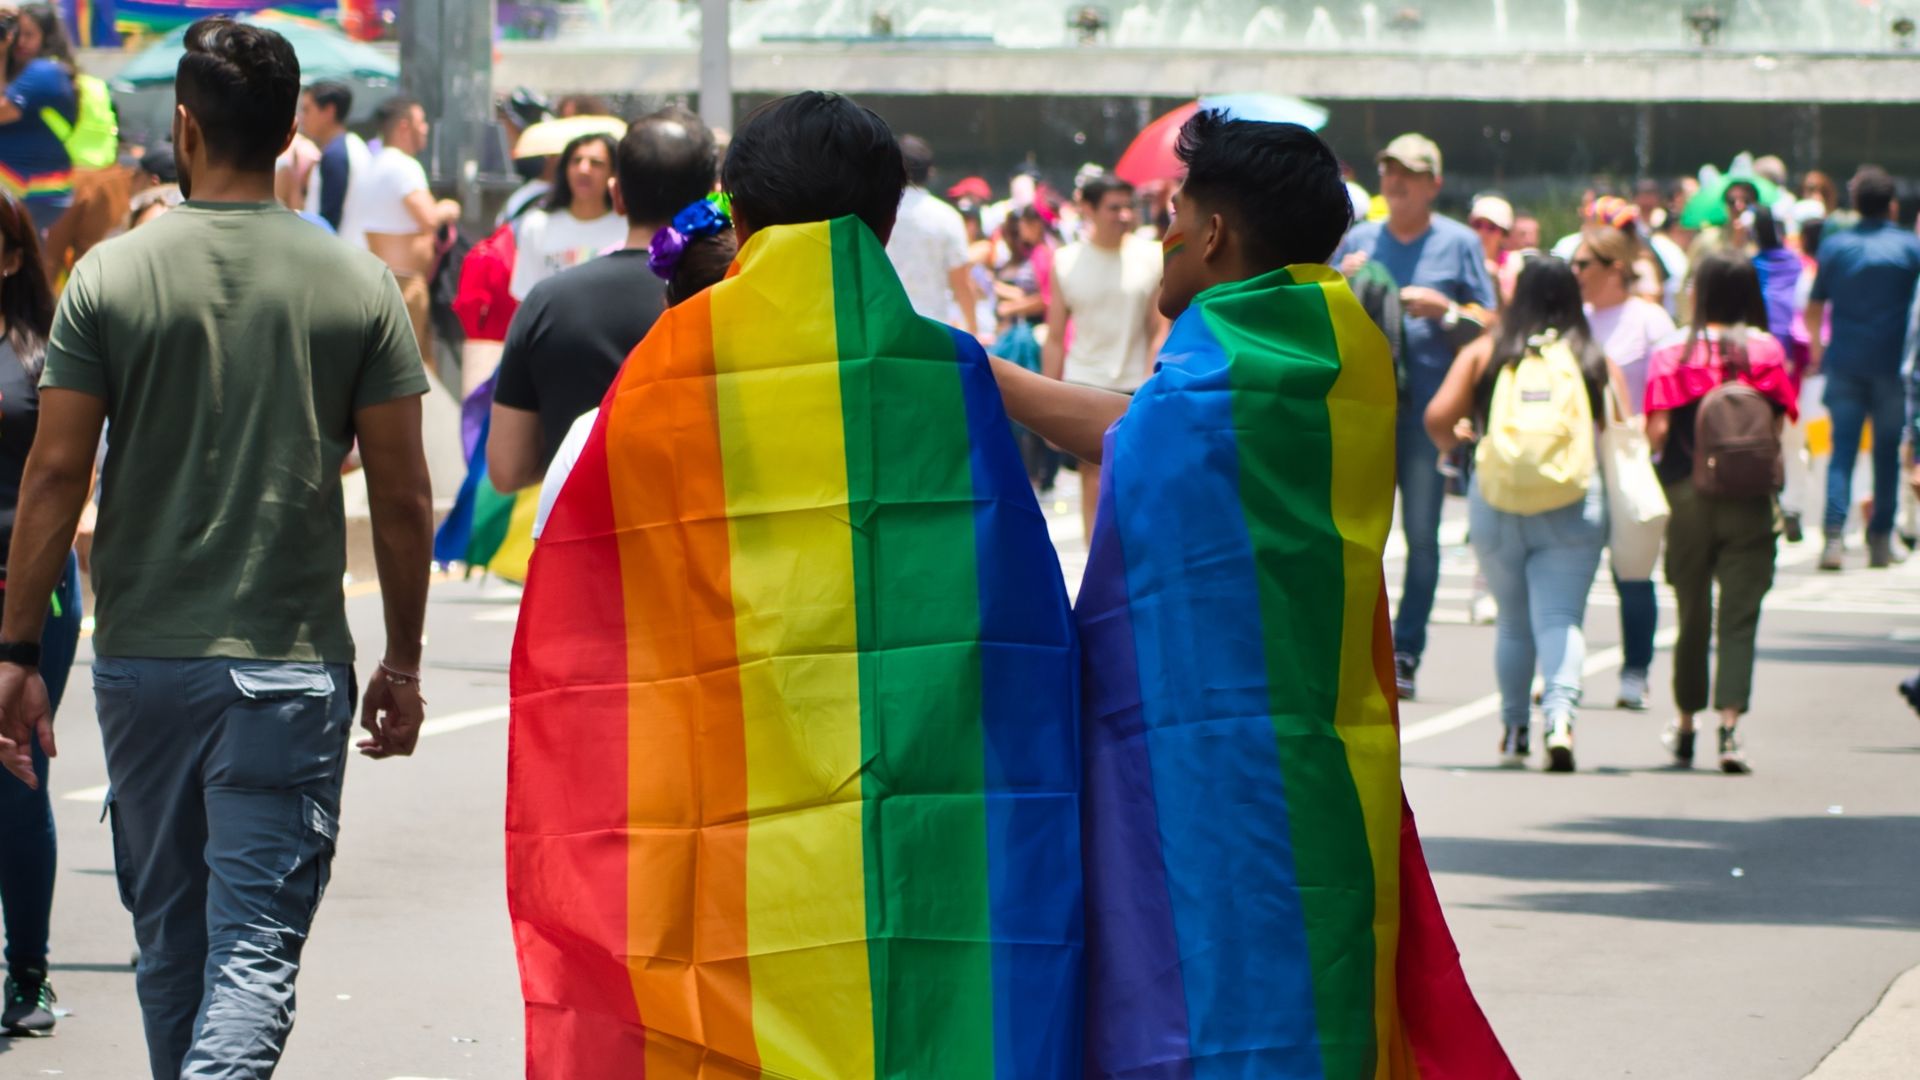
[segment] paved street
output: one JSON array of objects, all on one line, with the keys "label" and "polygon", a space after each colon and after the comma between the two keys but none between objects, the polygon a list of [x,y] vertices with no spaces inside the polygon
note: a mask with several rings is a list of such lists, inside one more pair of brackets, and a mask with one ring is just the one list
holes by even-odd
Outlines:
[{"label": "paved street", "polygon": [[[1920,965],[1920,723],[1892,689],[1920,660],[1920,566],[1816,576],[1811,546],[1784,547],[1784,569],[1763,621],[1757,707],[1746,728],[1755,776],[1667,772],[1656,736],[1668,708],[1666,655],[1656,664],[1654,713],[1615,712],[1617,608],[1603,574],[1588,621],[1592,653],[1575,776],[1496,770],[1491,627],[1467,624],[1473,561],[1457,543],[1448,548],[1435,636],[1422,674],[1420,700],[1405,709],[1406,782],[1472,981],[1525,1077],[1800,1080],[1846,1036],[1901,973]],[[507,658],[515,614],[512,590],[495,584],[447,581],[434,587],[428,654],[429,735],[412,761],[352,763],[339,858],[302,975],[299,1022],[281,1076],[296,1080],[516,1077],[522,1065],[516,975],[503,896],[501,831]],[[78,672],[61,723],[63,754],[53,768],[63,854],[55,921],[55,979],[68,1015],[54,1040],[0,1042],[0,1077],[129,1078],[145,1074],[126,919],[117,901],[107,828],[97,822],[105,779],[85,673]],[[1071,578],[1079,575],[1078,520],[1069,479],[1049,505]],[[359,585],[350,604],[356,634],[371,654],[380,647],[378,598]],[[1907,1058],[1884,1076],[1920,1075],[1920,1059]]]}]

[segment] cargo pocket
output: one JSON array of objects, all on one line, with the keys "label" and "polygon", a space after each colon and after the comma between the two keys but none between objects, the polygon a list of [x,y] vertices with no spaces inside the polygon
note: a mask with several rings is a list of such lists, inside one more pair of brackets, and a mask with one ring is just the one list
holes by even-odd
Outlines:
[{"label": "cargo pocket", "polygon": [[120,810],[111,789],[106,799],[103,815],[109,820],[114,860],[114,871],[121,902],[128,913],[134,913],[136,909],[131,856],[120,820]]},{"label": "cargo pocket", "polygon": [[290,881],[297,879],[303,881],[298,890],[290,889],[290,895],[298,896],[305,908],[306,921],[309,926],[330,881],[331,865],[336,848],[338,824],[336,816],[316,799],[302,795],[301,863]]},{"label": "cargo pocket", "polygon": [[332,677],[323,663],[276,663],[236,664],[231,670],[232,681],[243,695],[253,700],[270,700],[297,696],[312,697],[330,697],[335,689]]}]

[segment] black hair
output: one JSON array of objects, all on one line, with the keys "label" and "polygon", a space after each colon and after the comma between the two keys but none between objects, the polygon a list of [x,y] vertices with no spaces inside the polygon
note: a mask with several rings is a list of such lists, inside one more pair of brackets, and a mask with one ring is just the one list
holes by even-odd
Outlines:
[{"label": "black hair", "polygon": [[900,146],[884,119],[851,99],[835,93],[806,90],[768,103],[753,111],[734,134],[722,170],[724,187],[731,194],[736,217],[753,229],[834,219],[850,215],[859,217],[883,242],[891,234],[907,175]]},{"label": "black hair", "polygon": [[1890,214],[1892,204],[1897,195],[1897,186],[1892,176],[1882,167],[1875,165],[1862,165],[1848,184],[1854,208],[1862,217],[1881,218]]},{"label": "black hair", "polygon": [[1723,366],[1738,371],[1746,365],[1745,334],[1746,329],[1765,331],[1770,324],[1758,273],[1751,260],[1738,251],[1715,250],[1693,267],[1693,289],[1694,305],[1684,357],[1689,361],[1693,359],[1701,333],[1710,323],[1731,327],[1736,330],[1719,343]]},{"label": "black hair", "polygon": [[1607,375],[1604,349],[1593,337],[1584,309],[1577,276],[1566,261],[1549,255],[1527,261],[1516,281],[1513,297],[1501,310],[1498,330],[1494,342],[1489,377],[1502,367],[1517,364],[1528,352],[1531,338],[1553,330],[1573,350],[1590,385],[1603,383]]},{"label": "black hair", "polygon": [[1352,223],[1352,199],[1341,177],[1338,158],[1316,134],[1301,125],[1234,120],[1222,111],[1203,110],[1188,120],[1181,130],[1175,152],[1188,169],[1183,190],[1192,201],[1229,219],[1242,239],[1248,256],[1263,271],[1298,263],[1320,263],[1329,258]]},{"label": "black hair", "polygon": [[1746,179],[1738,179],[1728,184],[1722,192],[1721,198],[1723,203],[1727,201],[1727,197],[1737,189],[1745,189],[1748,196],[1748,204],[1757,205],[1761,202],[1758,186],[1754,181]]},{"label": "black hair", "polygon": [[1100,173],[1088,178],[1079,188],[1079,197],[1089,206],[1097,209],[1108,194],[1115,192],[1123,192],[1131,199],[1136,193],[1136,188],[1129,182],[1109,173]]},{"label": "black hair", "polygon": [[724,228],[717,233],[690,241],[684,248],[678,265],[666,284],[665,299],[668,306],[675,306],[723,279],[737,254],[737,238],[734,229]]},{"label": "black hair", "polygon": [[394,95],[381,103],[374,112],[373,119],[376,131],[384,138],[401,120],[409,117],[413,108],[422,107],[420,100],[406,95]]},{"label": "black hair", "polygon": [[1785,246],[1781,231],[1769,207],[1757,204],[1752,209],[1754,220],[1753,231],[1756,245],[1760,251],[1771,251]]},{"label": "black hair", "polygon": [[926,186],[931,178],[934,165],[934,153],[932,147],[921,137],[909,134],[899,139],[909,184],[922,187]]},{"label": "black hair", "polygon": [[176,76],[176,101],[192,115],[203,134],[209,156],[235,168],[251,172],[269,171],[290,137],[300,90],[300,64],[286,38],[267,28],[219,16],[200,19],[188,28]]},{"label": "black hair", "polygon": [[1823,219],[1806,222],[1801,225],[1801,243],[1803,252],[1817,256],[1823,238],[1825,223]]},{"label": "black hair", "polygon": [[305,91],[313,101],[315,106],[328,108],[333,111],[337,123],[346,124],[351,112],[353,101],[353,92],[350,86],[343,82],[332,80],[322,80],[314,83]]},{"label": "black hair", "polygon": [[0,315],[4,315],[6,339],[31,374],[38,375],[42,366],[55,311],[55,297],[43,259],[37,229],[21,201],[8,193],[0,192],[0,243],[20,253],[20,267],[0,284]]},{"label": "black hair", "polygon": [[[20,8],[21,16],[32,19],[41,33],[42,39],[39,58],[52,60],[61,65],[71,77],[80,71],[60,16],[54,5],[45,3],[29,3]],[[11,70],[11,56],[9,56],[9,67]]]},{"label": "black hair", "polygon": [[[572,189],[568,177],[575,156],[585,146],[596,143],[602,145],[607,152],[609,165],[613,166],[618,154],[618,145],[611,135],[604,133],[592,133],[576,137],[565,146],[559,158],[559,166],[554,184],[544,203],[544,208],[551,212],[561,212],[570,210],[573,199]],[[611,204],[611,193],[603,193],[603,199],[609,208]]]},{"label": "black hair", "polygon": [[681,107],[669,107],[640,118],[630,126],[616,149],[616,170],[629,222],[636,225],[669,221],[682,209],[711,193],[714,187],[718,164],[717,146],[711,130],[693,113]]}]

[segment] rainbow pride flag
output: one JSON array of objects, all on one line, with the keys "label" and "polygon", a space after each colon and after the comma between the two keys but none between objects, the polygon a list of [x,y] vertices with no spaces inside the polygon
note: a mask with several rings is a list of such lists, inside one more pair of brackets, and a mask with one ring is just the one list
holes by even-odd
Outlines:
[{"label": "rainbow pride flag", "polygon": [[79,48],[116,48],[123,43],[117,26],[114,0],[60,0],[59,11],[72,43]]},{"label": "rainbow pride flag", "polygon": [[463,563],[470,569],[482,569],[512,582],[525,582],[534,546],[532,528],[540,497],[539,485],[510,494],[495,489],[488,474],[486,448],[495,377],[491,376],[462,401],[462,434],[469,467],[453,508],[435,532],[433,559],[441,564]]},{"label": "rainbow pride flag", "polygon": [[916,316],[878,240],[853,218],[757,232],[725,281],[669,310],[626,362],[535,550],[513,655],[507,823],[509,899],[526,1000],[528,1076],[539,1078],[1068,1077],[1080,1071],[1082,970],[1076,652],[1064,585],[982,350],[967,336]]},{"label": "rainbow pride flag", "polygon": [[[107,6],[118,33],[135,36],[160,34],[211,15],[241,15],[272,11],[318,20],[336,15],[343,5],[340,0],[112,0]],[[99,7],[103,0],[77,0]]]},{"label": "rainbow pride flag", "polygon": [[1204,292],[1175,323],[1154,375],[1107,437],[1096,529],[1078,609],[1086,666],[1086,853],[1089,1076],[1113,1077],[1395,1078],[1497,1080],[1515,1075],[1462,977],[1402,796],[1382,558],[1394,500],[1395,381],[1386,344],[1338,273],[1324,266],[1297,266]]}]

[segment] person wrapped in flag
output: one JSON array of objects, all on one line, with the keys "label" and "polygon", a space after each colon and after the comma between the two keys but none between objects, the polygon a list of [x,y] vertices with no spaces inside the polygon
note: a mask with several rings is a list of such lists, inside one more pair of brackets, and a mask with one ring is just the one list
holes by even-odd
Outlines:
[{"label": "person wrapped in flag", "polygon": [[535,1078],[1068,1077],[1080,1074],[1082,949],[1077,654],[1065,589],[983,351],[967,336],[915,315],[883,249],[906,177],[900,149],[881,118],[839,96],[807,92],[763,106],[735,134],[722,176],[741,246],[728,278],[670,308],[624,365],[557,496],[534,552],[514,649],[507,813],[509,899],[526,1003],[528,1075]]},{"label": "person wrapped in flag", "polygon": [[1402,793],[1382,559],[1393,503],[1395,384],[1386,342],[1328,259],[1351,220],[1336,157],[1309,129],[1198,113],[1182,132],[1178,152],[1189,168],[1166,244],[1162,312],[1175,319],[1154,375],[1133,398],[1049,381],[1004,362],[994,364],[1012,417],[1102,470],[1100,504],[1077,614],[1084,653],[1084,863],[1087,900],[1087,1076],[1497,1080],[1516,1075],[1463,978]]}]

